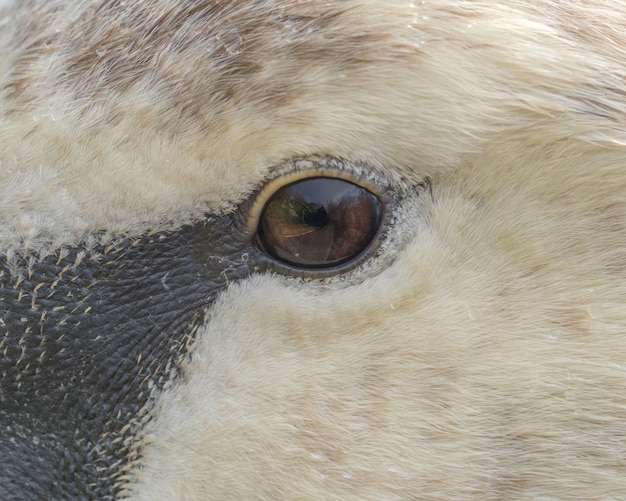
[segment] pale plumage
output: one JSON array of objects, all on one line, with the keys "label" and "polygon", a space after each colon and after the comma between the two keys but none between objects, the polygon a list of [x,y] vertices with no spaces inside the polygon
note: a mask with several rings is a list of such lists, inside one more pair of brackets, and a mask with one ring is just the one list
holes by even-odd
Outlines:
[{"label": "pale plumage", "polygon": [[[2,499],[37,498],[37,476],[70,499],[95,495],[136,500],[267,499],[381,500],[626,499],[626,37],[625,0],[463,0],[403,1],[17,0],[1,2],[0,61],[0,296],[5,314],[0,414],[4,444],[18,436],[21,446],[0,446],[0,460],[18,465],[1,479]],[[245,214],[266,182],[310,167],[330,176],[351,177],[393,194],[380,247],[352,268],[324,274],[250,265],[258,250],[222,251],[219,239],[238,241],[250,237]],[[82,364],[64,392],[103,391],[96,410],[104,416],[96,433],[83,430],[94,418],[86,403],[69,418],[77,440],[57,441],[46,420],[18,406],[35,366],[72,373],[72,362],[88,360],[81,330],[88,339],[139,331],[111,355],[124,371],[132,372],[137,394],[103,380],[86,387],[89,363]],[[60,449],[88,443],[62,466],[54,463],[31,469],[29,432]],[[51,364],[39,348],[51,340],[77,355]],[[147,310],[117,287],[127,270]],[[62,345],[64,326],[76,319],[74,344]],[[213,283],[202,273],[217,264],[224,267]],[[192,270],[177,301],[183,263]],[[77,301],[55,303],[59,287]],[[194,240],[198,224],[215,232]],[[144,333],[163,332],[143,348]],[[176,252],[192,240],[194,248],[181,258]],[[196,262],[205,244],[215,254]],[[20,492],[20,476],[35,472]],[[141,274],[158,260],[158,273]]]}]

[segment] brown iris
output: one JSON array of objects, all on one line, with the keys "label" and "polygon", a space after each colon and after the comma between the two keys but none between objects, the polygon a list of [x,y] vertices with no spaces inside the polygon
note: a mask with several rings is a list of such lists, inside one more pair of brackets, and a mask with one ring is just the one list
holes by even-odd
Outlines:
[{"label": "brown iris", "polygon": [[308,268],[330,267],[347,262],[362,253],[369,245],[377,233],[382,219],[382,204],[378,197],[364,188],[344,180],[318,177],[298,181],[281,188],[268,200],[262,212],[258,226],[257,243],[266,252],[276,259],[292,265]]}]

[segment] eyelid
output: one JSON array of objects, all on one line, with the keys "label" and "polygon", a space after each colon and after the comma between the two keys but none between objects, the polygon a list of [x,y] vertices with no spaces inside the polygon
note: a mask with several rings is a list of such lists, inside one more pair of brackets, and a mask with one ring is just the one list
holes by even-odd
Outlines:
[{"label": "eyelid", "polygon": [[265,206],[271,197],[279,190],[283,187],[299,181],[315,178],[321,178],[337,179],[349,182],[365,189],[369,191],[378,197],[382,203],[384,208],[389,204],[391,197],[387,188],[378,185],[354,173],[326,167],[314,168],[302,169],[279,175],[269,181],[256,193],[251,196],[247,202],[242,206],[243,212],[247,217],[244,230],[247,236],[252,240],[256,235],[259,222]]}]

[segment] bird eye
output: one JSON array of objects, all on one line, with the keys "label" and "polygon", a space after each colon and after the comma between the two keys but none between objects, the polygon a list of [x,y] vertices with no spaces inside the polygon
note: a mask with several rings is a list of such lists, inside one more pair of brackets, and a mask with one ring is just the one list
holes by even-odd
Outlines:
[{"label": "bird eye", "polygon": [[257,231],[256,242],[261,249],[274,258],[287,264],[303,268],[328,268],[348,262],[366,250],[378,232],[382,220],[383,204],[378,197],[363,187],[341,179],[317,177],[297,181],[282,187],[268,199],[261,213]]}]

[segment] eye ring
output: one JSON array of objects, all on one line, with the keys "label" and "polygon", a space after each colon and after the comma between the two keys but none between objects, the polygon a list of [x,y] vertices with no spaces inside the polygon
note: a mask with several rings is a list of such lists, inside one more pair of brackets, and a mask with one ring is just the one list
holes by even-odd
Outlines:
[{"label": "eye ring", "polygon": [[262,254],[266,255],[271,265],[275,268],[313,276],[330,276],[351,270],[373,254],[384,237],[384,229],[388,223],[390,195],[388,187],[380,185],[351,172],[325,167],[294,171],[278,176],[266,184],[248,204],[247,231],[255,248]]}]

